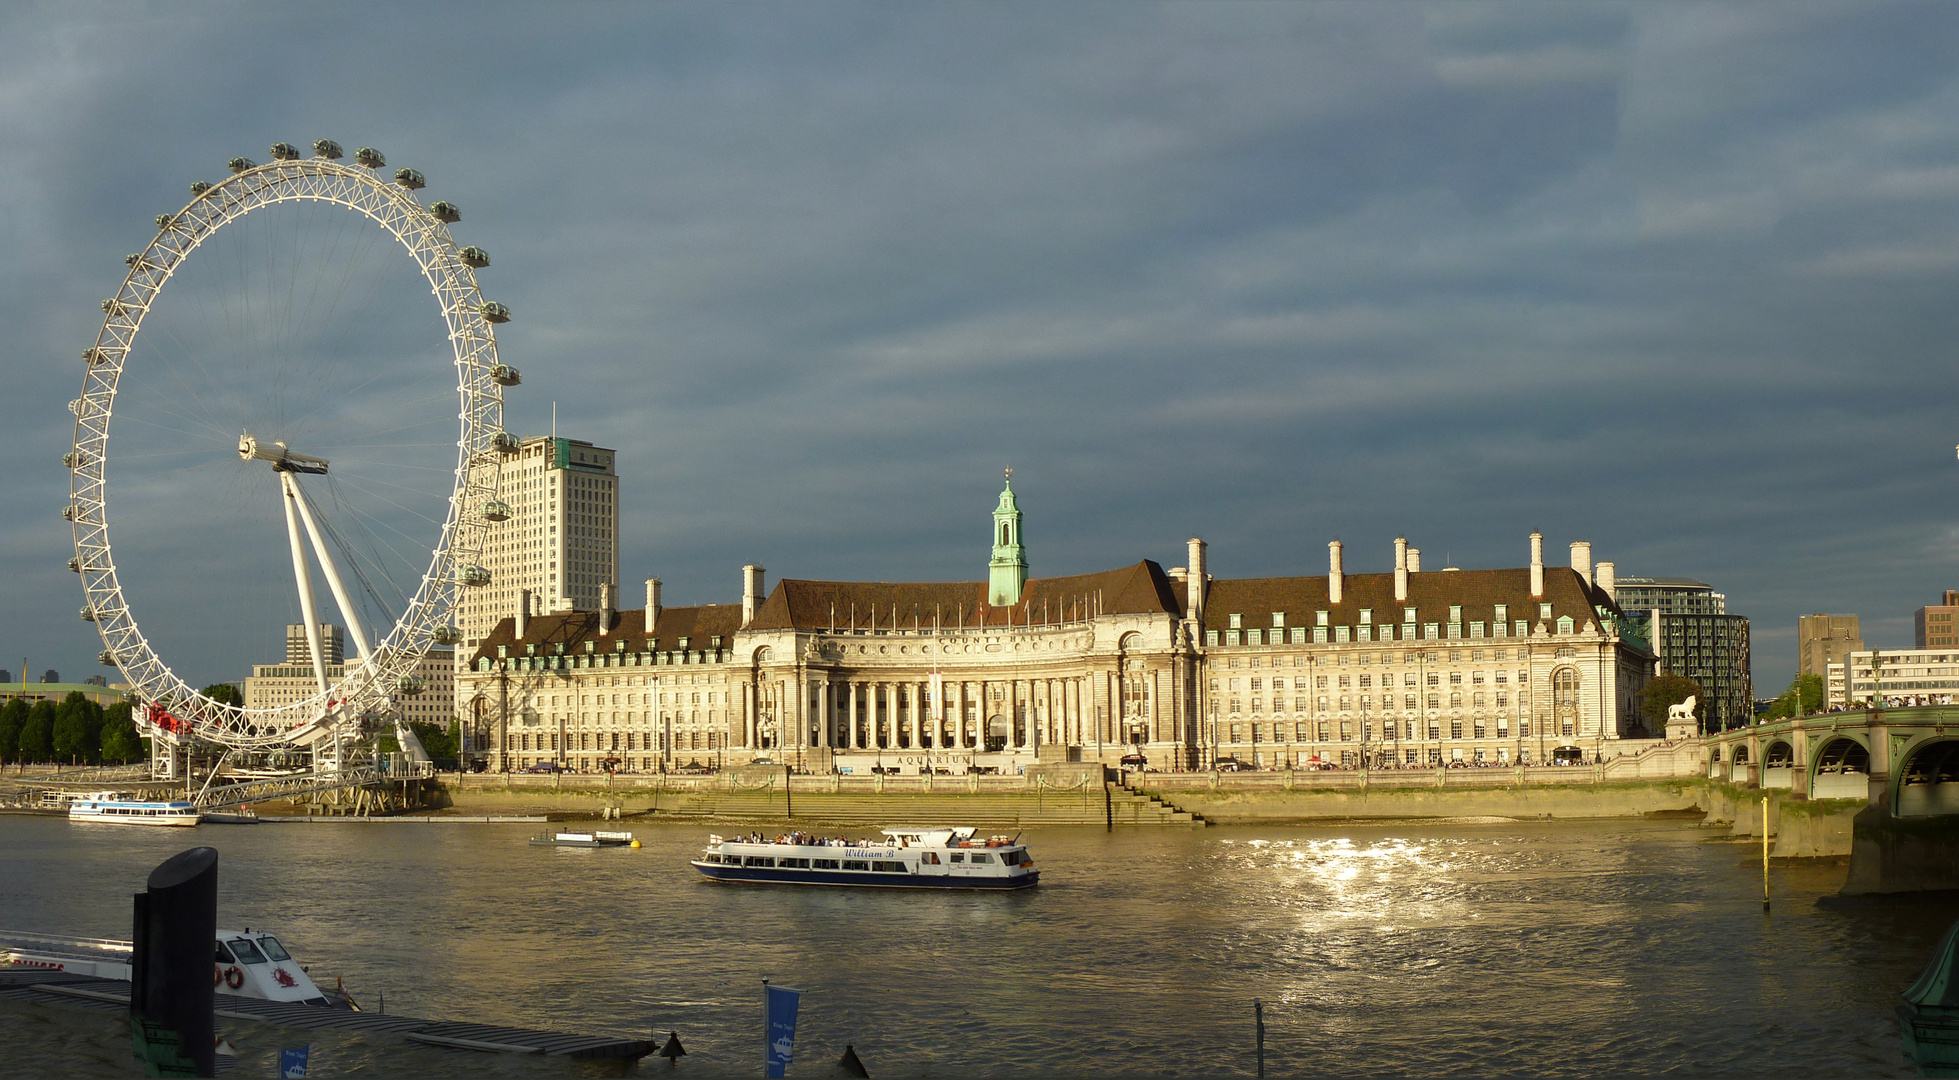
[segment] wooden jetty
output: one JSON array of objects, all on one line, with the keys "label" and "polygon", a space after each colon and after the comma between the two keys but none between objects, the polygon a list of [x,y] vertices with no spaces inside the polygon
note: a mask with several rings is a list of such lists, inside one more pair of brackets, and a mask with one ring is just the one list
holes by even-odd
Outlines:
[{"label": "wooden jetty", "polygon": [[[298,1028],[336,1028],[398,1037],[424,1045],[450,1049],[632,1062],[657,1050],[657,1043],[646,1039],[625,1039],[460,1022],[428,1020],[404,1016],[218,995],[214,1012],[220,1017]],[[128,1009],[130,983],[44,970],[0,968],[0,998],[46,1001],[59,1000],[101,1008]]]}]

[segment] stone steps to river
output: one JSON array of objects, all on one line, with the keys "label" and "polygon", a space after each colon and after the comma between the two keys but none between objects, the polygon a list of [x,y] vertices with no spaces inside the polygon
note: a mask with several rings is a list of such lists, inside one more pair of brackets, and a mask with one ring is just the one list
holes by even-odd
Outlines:
[{"label": "stone steps to river", "polygon": [[659,820],[806,821],[840,825],[881,826],[943,823],[981,827],[1016,827],[1042,825],[1203,826],[1203,820],[1152,797],[1117,787],[1110,788],[1106,804],[1101,790],[1092,787],[1069,792],[969,793],[796,793],[788,806],[780,792],[672,792],[661,795],[646,815]]}]

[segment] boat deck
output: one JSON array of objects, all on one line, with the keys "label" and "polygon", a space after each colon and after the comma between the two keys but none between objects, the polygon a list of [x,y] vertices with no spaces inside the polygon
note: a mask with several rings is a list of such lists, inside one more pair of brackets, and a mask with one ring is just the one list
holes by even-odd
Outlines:
[{"label": "boat deck", "polygon": [[[658,1048],[653,1041],[512,1028],[498,1025],[433,1020],[222,995],[216,995],[215,1012],[218,1017],[298,1028],[340,1028],[397,1036],[425,1045],[488,1052],[553,1055],[581,1059],[609,1059],[638,1060]],[[105,1009],[128,1009],[130,983],[50,971],[0,968],[0,998],[41,1001],[58,1000]]]}]

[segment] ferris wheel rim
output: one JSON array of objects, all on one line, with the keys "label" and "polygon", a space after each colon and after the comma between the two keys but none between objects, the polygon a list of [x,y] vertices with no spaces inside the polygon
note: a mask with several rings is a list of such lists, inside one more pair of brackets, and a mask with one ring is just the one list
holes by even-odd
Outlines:
[{"label": "ferris wheel rim", "polygon": [[[105,647],[103,659],[120,669],[141,702],[163,706],[183,727],[172,735],[205,739],[238,749],[265,749],[309,743],[392,694],[435,644],[454,644],[453,615],[480,559],[490,524],[485,508],[497,498],[498,456],[509,444],[502,426],[502,386],[491,314],[508,312],[484,301],[472,267],[446,227],[454,217],[421,205],[407,185],[384,182],[367,164],[345,165],[324,157],[285,158],[233,170],[233,176],[198,190],[181,211],[159,217],[156,237],[135,257],[117,295],[103,303],[104,321],[85,359],[83,394],[69,404],[75,416],[69,511],[86,605],[82,614],[95,622]],[[439,538],[415,592],[364,659],[344,665],[342,678],[300,701],[255,709],[216,702],[175,673],[143,634],[127,602],[110,543],[106,485],[110,424],[117,387],[146,314],[183,261],[225,226],[267,206],[306,201],[331,203],[361,215],[405,246],[437,299],[452,348],[458,403],[455,476]]]}]

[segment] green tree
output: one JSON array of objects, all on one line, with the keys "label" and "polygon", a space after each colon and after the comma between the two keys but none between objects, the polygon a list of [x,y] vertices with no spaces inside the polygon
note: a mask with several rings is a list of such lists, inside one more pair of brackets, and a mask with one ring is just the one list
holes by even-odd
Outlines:
[{"label": "green tree", "polygon": [[413,721],[408,725],[420,741],[431,758],[440,761],[455,760],[459,751],[459,726],[453,721],[445,728],[438,723],[426,721]]},{"label": "green tree", "polygon": [[1663,731],[1669,710],[1674,705],[1683,703],[1690,697],[1696,698],[1695,713],[1697,722],[1705,721],[1707,702],[1705,691],[1696,680],[1682,676],[1660,676],[1650,680],[1639,696],[1639,707],[1650,731]]},{"label": "green tree", "polygon": [[19,760],[36,763],[54,760],[52,736],[56,717],[55,703],[43,700],[33,705],[18,737]]},{"label": "green tree", "polygon": [[19,760],[19,737],[30,711],[28,704],[20,698],[15,698],[0,708],[0,763],[13,763]]},{"label": "green tree", "polygon": [[53,756],[56,761],[65,764],[95,764],[100,758],[100,745],[101,707],[78,691],[71,691],[57,708],[53,731]]},{"label": "green tree", "polygon": [[1790,684],[1768,709],[1768,718],[1783,718],[1799,715],[1811,715],[1823,711],[1825,693],[1823,677],[1814,674],[1801,676]]},{"label": "green tree", "polygon": [[232,705],[242,707],[244,703],[243,697],[236,685],[229,683],[219,683],[203,688],[200,692],[206,697],[220,704]]},{"label": "green tree", "polygon": [[101,748],[101,758],[102,762],[127,763],[143,759],[146,755],[142,742],[134,723],[132,706],[125,702],[108,706],[104,711],[100,740]]}]

